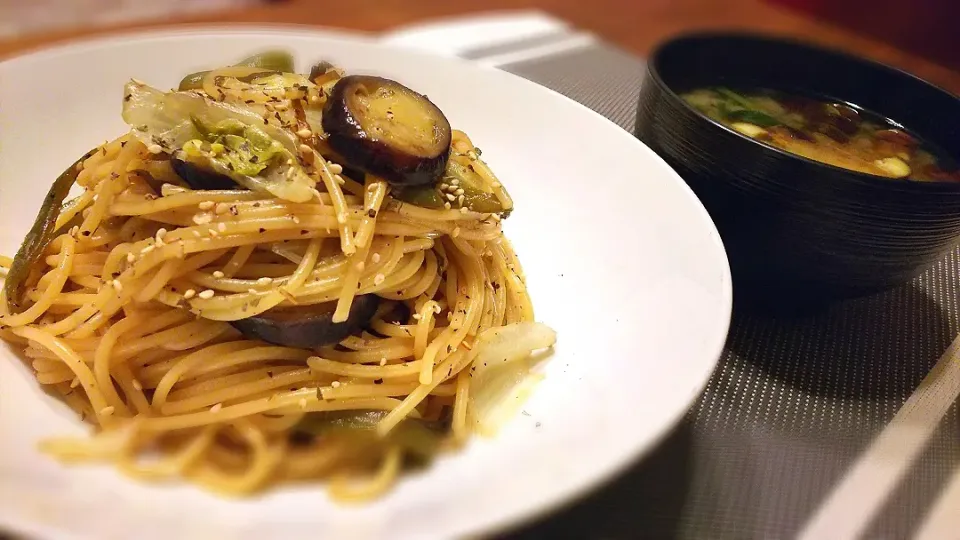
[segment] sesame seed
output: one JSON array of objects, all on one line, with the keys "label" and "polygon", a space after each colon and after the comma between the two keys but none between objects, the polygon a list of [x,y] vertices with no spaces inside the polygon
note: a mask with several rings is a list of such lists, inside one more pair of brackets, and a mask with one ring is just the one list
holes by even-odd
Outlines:
[{"label": "sesame seed", "polygon": [[456,226],[458,227],[454,227],[453,232],[452,230],[451,236],[454,238],[458,237],[460,233],[460,227]]},{"label": "sesame seed", "polygon": [[330,384],[333,388],[337,388],[340,387],[341,383],[338,381],[334,381]]},{"label": "sesame seed", "polygon": [[422,319],[422,315],[419,313],[414,313],[412,316],[414,320],[420,320]]},{"label": "sesame seed", "polygon": [[157,144],[152,144],[147,147],[148,152],[152,154],[158,154],[162,152],[163,150],[161,146]]},{"label": "sesame seed", "polygon": [[[209,228],[208,233],[210,237],[215,237],[219,236],[218,232],[214,229],[210,229]],[[205,240],[209,240],[209,237],[208,239]]]},{"label": "sesame seed", "polygon": [[105,416],[109,416],[113,414],[115,411],[115,407],[111,406],[107,406],[100,410],[101,415]]},{"label": "sesame seed", "polygon": [[70,230],[69,232],[71,236],[77,236],[77,235],[79,231],[79,226],[73,226]]},{"label": "sesame seed", "polygon": [[382,357],[380,361],[380,366],[385,366],[387,362],[387,358],[386,357]]},{"label": "sesame seed", "polygon": [[448,191],[451,186],[449,184],[445,183],[441,183],[440,185],[440,189],[444,191]]},{"label": "sesame seed", "polygon": [[200,203],[199,203],[198,207],[202,210],[209,210],[213,208],[214,208],[215,204],[213,201],[204,201]]},{"label": "sesame seed", "polygon": [[445,196],[448,201],[452,202],[456,200],[456,196],[450,193],[446,193]]},{"label": "sesame seed", "polygon": [[299,217],[293,215],[292,220],[295,224],[299,224],[300,222],[300,221]]},{"label": "sesame seed", "polygon": [[269,277],[262,277],[257,280],[257,284],[264,285],[268,285],[272,283],[273,279]]},{"label": "sesame seed", "polygon": [[434,313],[436,314],[440,314],[442,311],[441,307],[439,305],[435,305],[434,308]]},{"label": "sesame seed", "polygon": [[76,377],[74,377],[71,382],[70,387],[71,388],[76,388],[80,383],[79,379]]},{"label": "sesame seed", "polygon": [[374,285],[378,285],[382,284],[385,280],[385,278],[384,274],[380,273],[375,276],[374,281]]},{"label": "sesame seed", "polygon": [[464,189],[460,188],[453,193],[458,196],[463,196],[465,193]]},{"label": "sesame seed", "polygon": [[374,253],[371,257],[372,262],[375,263],[375,264],[380,262],[381,258],[380,254],[378,253]]},{"label": "sesame seed", "polygon": [[212,221],[213,217],[211,214],[207,213],[195,214],[192,219],[195,224],[200,225],[208,224]]},{"label": "sesame seed", "polygon": [[210,413],[215,413],[219,412],[222,408],[222,403],[217,403],[210,408]]},{"label": "sesame seed", "polygon": [[458,200],[458,204],[462,207],[463,204],[465,200],[465,196],[463,195],[459,195]]},{"label": "sesame seed", "polygon": [[309,146],[305,144],[299,144],[298,149],[301,153],[308,154],[312,154],[312,148]]},{"label": "sesame seed", "polygon": [[196,238],[200,238],[202,236],[200,232],[196,230],[193,230],[192,233]]},{"label": "sesame seed", "polygon": [[493,188],[499,188],[501,187],[501,183],[497,182],[494,182],[491,184]]},{"label": "sesame seed", "polygon": [[465,207],[461,206],[460,208],[460,212],[463,214],[466,214],[468,211],[469,210]]},{"label": "sesame seed", "polygon": [[334,163],[329,163],[328,166],[329,169],[332,174],[339,174],[343,172],[343,168],[340,164]]},{"label": "sesame seed", "polygon": [[141,249],[141,254],[145,255],[154,250],[155,246],[151,244]]},{"label": "sesame seed", "polygon": [[225,277],[225,275],[223,271],[217,270],[212,273],[212,276],[217,279],[221,279]]},{"label": "sesame seed", "polygon": [[499,214],[493,213],[495,214],[491,214],[491,219],[492,217],[495,222],[499,222],[501,220],[501,216]]},{"label": "sesame seed", "polygon": [[451,178],[450,183],[451,186],[459,186],[460,182],[461,181],[457,178]]},{"label": "sesame seed", "polygon": [[221,202],[216,205],[215,209],[215,213],[218,214],[223,214],[229,211],[230,204]]},{"label": "sesame seed", "polygon": [[213,297],[215,293],[212,289],[207,289],[199,293],[199,298],[204,299],[209,299]]},{"label": "sesame seed", "polygon": [[119,292],[122,291],[123,286],[122,285],[120,281],[116,279],[112,280],[112,285],[115,290]]},{"label": "sesame seed", "polygon": [[217,227],[219,232],[225,232],[227,228],[225,223],[221,223],[223,222],[219,223]]},{"label": "sesame seed", "polygon": [[129,264],[133,264],[136,260],[136,256],[131,252],[132,253],[128,253],[126,259]]},{"label": "sesame seed", "polygon": [[343,213],[339,213],[337,216],[337,222],[340,224],[342,224],[346,223],[346,217]]},{"label": "sesame seed", "polygon": [[339,185],[345,185],[346,181],[345,180],[342,176],[338,175],[335,175],[334,178]]},{"label": "sesame seed", "polygon": [[302,128],[304,129],[301,129],[296,133],[298,137],[303,138],[305,139],[310,137],[313,135],[312,131],[306,128]]},{"label": "sesame seed", "polygon": [[257,294],[258,291],[256,289],[252,288],[251,288],[246,291],[250,294]]},{"label": "sesame seed", "polygon": [[293,159],[288,159],[286,163],[286,165],[290,166],[293,165]]},{"label": "sesame seed", "polygon": [[449,202],[445,202],[444,204],[444,208],[447,210],[450,210],[451,208],[451,204]]},{"label": "sesame seed", "polygon": [[143,387],[140,381],[136,379],[132,379],[132,384],[133,388],[139,391],[142,391]]},{"label": "sesame seed", "polygon": [[188,300],[192,298],[196,295],[196,291],[193,289],[189,289],[184,293],[183,297]]}]

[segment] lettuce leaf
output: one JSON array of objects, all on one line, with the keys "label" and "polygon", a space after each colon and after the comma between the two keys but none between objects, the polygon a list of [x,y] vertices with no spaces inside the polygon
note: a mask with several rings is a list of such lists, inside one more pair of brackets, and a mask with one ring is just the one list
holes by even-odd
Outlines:
[{"label": "lettuce leaf", "polygon": [[165,92],[135,81],[126,84],[122,118],[133,130],[133,134],[148,146],[156,145],[166,152],[228,177],[243,186],[255,191],[267,192],[282,199],[294,202],[305,202],[312,199],[315,193],[315,182],[301,167],[297,158],[298,142],[296,135],[275,125],[265,123],[258,113],[250,109],[215,101],[196,92]]}]

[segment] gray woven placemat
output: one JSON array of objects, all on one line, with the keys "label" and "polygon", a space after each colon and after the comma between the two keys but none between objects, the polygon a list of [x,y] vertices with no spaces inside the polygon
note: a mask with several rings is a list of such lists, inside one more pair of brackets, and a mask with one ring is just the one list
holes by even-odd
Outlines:
[{"label": "gray woven placemat", "polygon": [[[650,457],[610,485],[559,514],[510,535],[515,540],[539,538],[600,538],[769,539],[792,538],[862,451],[887,424],[960,330],[959,250],[909,284],[881,294],[842,303],[817,316],[793,320],[765,319],[735,310],[729,338],[717,370],[681,425]],[[544,85],[590,107],[632,133],[635,122],[636,100],[644,69],[642,61],[611,46],[602,44],[502,67],[508,71]],[[948,413],[929,444],[864,534],[868,538],[907,538],[912,533],[960,460],[960,429],[955,405]]]}]

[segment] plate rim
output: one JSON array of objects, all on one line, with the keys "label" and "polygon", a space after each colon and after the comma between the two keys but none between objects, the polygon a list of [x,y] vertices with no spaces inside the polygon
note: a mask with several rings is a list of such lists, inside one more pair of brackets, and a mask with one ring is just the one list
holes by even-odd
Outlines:
[{"label": "plate rim", "polygon": [[[534,504],[503,512],[499,519],[489,520],[471,530],[460,533],[476,537],[512,531],[550,515],[567,509],[598,491],[631,467],[640,463],[673,432],[704,390],[720,361],[732,322],[733,308],[733,285],[728,253],[714,221],[692,189],[673,167],[630,132],[596,111],[550,88],[497,67],[485,66],[454,56],[443,56],[400,44],[382,42],[381,37],[389,33],[359,32],[332,27],[293,23],[206,23],[200,22],[157,27],[138,27],[61,40],[31,48],[0,59],[0,71],[10,66],[42,60],[60,55],[116,46],[128,40],[144,41],[203,35],[225,36],[251,34],[277,35],[279,39],[294,37],[334,40],[351,45],[379,47],[399,51],[406,55],[457,63],[474,70],[497,71],[523,84],[534,86],[588,113],[618,132],[618,136],[627,137],[635,147],[668,171],[709,230],[704,231],[717,243],[721,276],[720,307],[722,321],[715,327],[716,334],[705,341],[704,349],[711,351],[709,368],[700,373],[695,384],[690,376],[692,392],[683,399],[686,406],[669,415],[665,415],[663,425],[643,446],[638,446],[595,468],[596,473],[563,492],[542,497]],[[13,530],[41,536],[55,531],[58,537],[75,538],[70,531],[51,523],[38,526],[28,521],[17,520],[16,515],[0,513],[0,527],[9,526]]]}]

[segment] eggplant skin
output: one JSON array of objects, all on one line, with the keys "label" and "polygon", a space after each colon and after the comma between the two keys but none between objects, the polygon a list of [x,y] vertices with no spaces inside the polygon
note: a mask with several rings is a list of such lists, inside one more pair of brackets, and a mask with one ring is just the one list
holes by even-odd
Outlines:
[{"label": "eggplant skin", "polygon": [[333,64],[327,61],[321,61],[312,66],[308,77],[312,82],[318,77],[324,75],[327,71],[327,70],[335,68]]},{"label": "eggplant skin", "polygon": [[176,174],[193,189],[198,190],[235,190],[241,187],[228,177],[214,172],[206,170],[198,166],[178,158],[172,156],[171,161],[171,166]]},{"label": "eggplant skin", "polygon": [[350,335],[367,325],[375,314],[380,302],[379,296],[368,294],[355,297],[346,321],[339,323],[332,323],[332,317],[336,306],[335,302],[313,305],[274,309],[256,316],[231,322],[246,338],[257,339],[276,345],[308,349],[314,349],[321,346],[337,344]]},{"label": "eggplant skin", "polygon": [[[344,77],[338,81],[324,107],[321,125],[327,134],[330,147],[343,156],[351,166],[381,177],[398,186],[424,185],[434,183],[441,177],[445,170],[451,141],[451,129],[448,121],[440,109],[426,97],[392,80],[374,76],[353,75]],[[416,152],[396,144],[406,130],[398,130],[393,134],[389,133],[389,124],[393,118],[381,119],[362,118],[363,111],[356,110],[353,97],[362,89],[369,91],[386,88],[402,94],[414,101],[418,110],[414,112],[397,113],[397,123],[403,123],[402,114],[421,114],[433,123],[434,139],[424,151]],[[378,121],[387,125],[382,136],[374,136],[364,128],[371,121]]]}]

